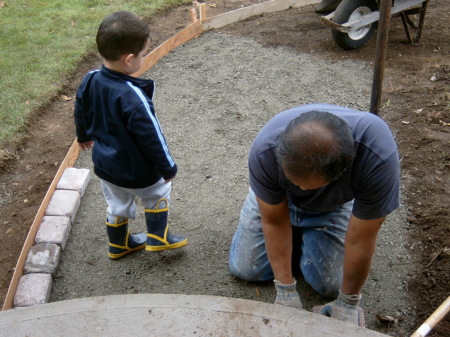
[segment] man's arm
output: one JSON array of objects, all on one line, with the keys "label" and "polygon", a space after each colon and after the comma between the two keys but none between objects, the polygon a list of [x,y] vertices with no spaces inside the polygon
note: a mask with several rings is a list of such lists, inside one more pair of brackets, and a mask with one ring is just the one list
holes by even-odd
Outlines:
[{"label": "man's arm", "polygon": [[292,229],[290,221],[287,199],[277,205],[271,205],[264,202],[260,198],[256,197],[260,209],[262,226],[268,258],[275,278],[274,282],[277,295],[275,301],[276,304],[302,309],[303,307],[302,303],[296,288],[297,283],[292,274],[291,260],[292,258]]},{"label": "man's arm", "polygon": [[293,283],[292,269],[291,265],[292,253],[292,229],[289,216],[288,203],[286,198],[282,203],[276,205],[271,205],[256,197],[260,209],[262,226],[264,236],[266,244],[266,248],[269,260],[271,266],[276,280],[284,284],[289,284]]},{"label": "man's arm", "polygon": [[365,326],[363,310],[358,306],[361,298],[360,291],[368,275],[370,269],[372,257],[375,250],[377,234],[385,218],[370,220],[363,220],[351,215],[346,235],[345,244],[343,281],[338,298],[334,301],[327,304],[321,308],[320,313],[327,316],[356,325]]},{"label": "man's arm", "polygon": [[362,287],[368,275],[370,269],[372,257],[376,247],[376,241],[378,232],[384,220],[384,218],[369,220],[360,219],[352,215],[350,219],[345,241],[344,269],[343,278],[343,282],[341,290],[346,295],[359,294]]}]

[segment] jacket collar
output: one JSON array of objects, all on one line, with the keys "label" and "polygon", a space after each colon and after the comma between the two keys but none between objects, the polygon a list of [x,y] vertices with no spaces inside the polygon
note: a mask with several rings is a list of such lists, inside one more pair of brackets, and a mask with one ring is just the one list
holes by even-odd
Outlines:
[{"label": "jacket collar", "polygon": [[112,70],[108,68],[104,65],[102,65],[101,72],[103,75],[114,80],[119,81],[130,82],[135,85],[142,89],[152,100],[155,88],[155,82],[150,79],[146,79],[130,76],[123,73]]}]

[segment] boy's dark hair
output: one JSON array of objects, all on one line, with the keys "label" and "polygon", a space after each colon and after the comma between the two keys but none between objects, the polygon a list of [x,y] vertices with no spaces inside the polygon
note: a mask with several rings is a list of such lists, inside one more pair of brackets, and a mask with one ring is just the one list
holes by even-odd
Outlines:
[{"label": "boy's dark hair", "polygon": [[96,38],[97,47],[99,52],[104,59],[111,61],[115,61],[125,54],[130,54],[137,55],[142,51],[149,38],[150,31],[148,25],[135,15],[126,11],[120,11],[111,14],[105,18],[99,27]]},{"label": "boy's dark hair", "polygon": [[336,180],[350,165],[354,157],[354,141],[349,127],[346,122],[332,113],[319,111],[311,111],[302,114],[298,117],[292,120],[281,134],[278,141],[277,154],[278,163],[285,172],[292,176],[300,178],[307,178],[313,176],[318,176],[329,182]]}]

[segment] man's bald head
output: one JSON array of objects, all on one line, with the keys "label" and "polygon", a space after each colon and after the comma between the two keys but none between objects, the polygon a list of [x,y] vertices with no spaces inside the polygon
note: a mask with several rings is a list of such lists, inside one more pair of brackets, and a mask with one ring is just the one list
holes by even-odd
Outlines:
[{"label": "man's bald head", "polygon": [[335,180],[342,174],[352,161],[354,156],[354,141],[349,127],[344,120],[329,112],[315,111],[311,111],[302,114],[290,122],[280,136],[278,143],[277,154],[279,164],[288,176],[306,179],[313,176],[322,178],[327,182],[331,182]]}]

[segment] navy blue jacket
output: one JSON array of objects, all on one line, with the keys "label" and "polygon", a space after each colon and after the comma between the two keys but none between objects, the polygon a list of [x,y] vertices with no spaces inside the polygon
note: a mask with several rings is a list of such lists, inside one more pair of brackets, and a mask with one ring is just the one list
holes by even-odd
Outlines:
[{"label": "navy blue jacket", "polygon": [[75,118],[77,141],[82,143],[94,140],[92,158],[94,165],[94,171],[97,176],[115,185],[127,188],[143,188],[154,184],[162,177],[166,180],[174,177],[177,172],[177,167],[169,152],[167,144],[159,123],[156,117],[152,101],[155,85],[153,81],[129,76],[109,69],[103,66],[101,70],[92,71],[85,76],[77,91],[75,109]]}]

